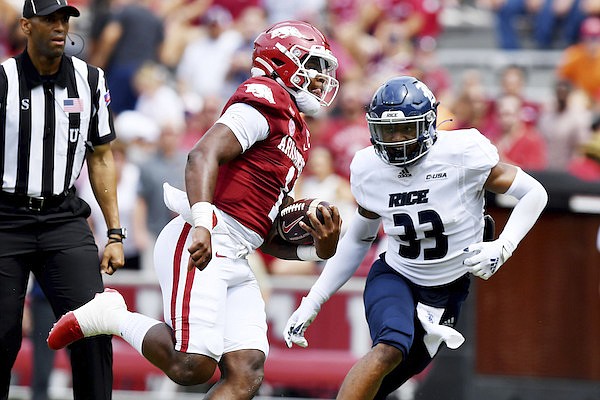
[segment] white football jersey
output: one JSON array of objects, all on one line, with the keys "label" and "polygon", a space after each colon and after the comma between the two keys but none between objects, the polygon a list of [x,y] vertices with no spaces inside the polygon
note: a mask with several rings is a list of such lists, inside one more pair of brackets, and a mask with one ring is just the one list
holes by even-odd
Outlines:
[{"label": "white football jersey", "polygon": [[468,272],[462,262],[466,257],[462,249],[483,239],[483,219],[485,202],[483,186],[491,170],[499,161],[497,148],[476,129],[450,131],[438,131],[437,140],[427,155],[413,164],[404,167],[392,166],[385,163],[377,156],[372,146],[357,152],[351,164],[351,185],[353,194],[360,206],[381,216],[384,231],[388,237],[385,259],[390,266],[418,285],[435,286],[450,283]]}]

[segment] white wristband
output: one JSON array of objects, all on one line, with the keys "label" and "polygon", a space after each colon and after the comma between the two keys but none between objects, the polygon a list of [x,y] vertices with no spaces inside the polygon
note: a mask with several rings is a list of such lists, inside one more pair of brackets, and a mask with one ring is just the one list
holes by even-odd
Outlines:
[{"label": "white wristband", "polygon": [[324,259],[320,258],[317,254],[316,247],[314,246],[304,245],[301,245],[297,246],[297,255],[299,260],[306,261],[324,261]]},{"label": "white wristband", "polygon": [[212,232],[213,226],[213,205],[208,202],[198,202],[193,204],[191,208],[193,223],[194,221],[194,227],[203,227]]}]

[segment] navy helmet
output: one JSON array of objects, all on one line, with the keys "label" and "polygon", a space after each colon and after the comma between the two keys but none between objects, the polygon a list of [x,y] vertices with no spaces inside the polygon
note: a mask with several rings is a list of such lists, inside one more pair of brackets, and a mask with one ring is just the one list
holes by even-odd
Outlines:
[{"label": "navy helmet", "polygon": [[385,162],[392,165],[401,166],[410,164],[424,156],[431,148],[436,138],[436,120],[438,103],[429,88],[416,78],[408,76],[399,76],[386,81],[375,93],[368,108],[366,116],[371,136],[371,141],[378,156]]}]

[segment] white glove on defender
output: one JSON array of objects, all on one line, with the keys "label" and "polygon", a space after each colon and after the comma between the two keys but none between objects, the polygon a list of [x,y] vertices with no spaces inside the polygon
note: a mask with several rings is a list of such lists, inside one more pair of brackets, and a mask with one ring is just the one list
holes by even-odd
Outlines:
[{"label": "white glove on defender", "polygon": [[469,246],[463,251],[466,253],[475,253],[472,257],[465,259],[463,263],[472,274],[486,280],[490,278],[508,259],[512,255],[513,247],[509,241],[505,239],[500,238],[491,242],[480,242]]},{"label": "white glove on defender", "polygon": [[300,305],[288,320],[283,333],[284,339],[288,348],[292,348],[292,343],[304,348],[308,346],[308,342],[304,336],[304,333],[308,327],[316,317],[321,307],[319,303],[307,297],[303,297]]}]

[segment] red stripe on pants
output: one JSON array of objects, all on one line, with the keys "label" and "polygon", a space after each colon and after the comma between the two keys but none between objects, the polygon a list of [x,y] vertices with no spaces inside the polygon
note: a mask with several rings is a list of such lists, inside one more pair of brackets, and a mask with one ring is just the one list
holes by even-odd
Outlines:
[{"label": "red stripe on pants", "polygon": [[[171,323],[175,332],[177,329],[175,315],[176,317],[176,311],[177,295],[179,288],[179,281],[181,273],[181,263],[183,256],[184,248],[187,237],[191,229],[191,224],[185,223],[183,227],[176,246],[173,262],[173,284],[171,298]],[[193,282],[193,274],[194,270],[187,273],[183,303],[182,328],[182,338],[181,351],[186,351],[189,341],[189,305],[191,284],[190,280]],[[190,279],[190,272],[192,278]]]}]

